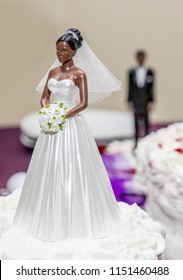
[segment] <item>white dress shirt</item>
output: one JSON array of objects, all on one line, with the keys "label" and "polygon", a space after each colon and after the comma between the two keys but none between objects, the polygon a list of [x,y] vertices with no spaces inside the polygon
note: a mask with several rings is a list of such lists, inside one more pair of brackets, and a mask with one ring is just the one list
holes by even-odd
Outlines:
[{"label": "white dress shirt", "polygon": [[146,76],[147,72],[147,68],[144,66],[138,66],[135,71],[137,84],[139,88],[143,88],[145,84]]}]

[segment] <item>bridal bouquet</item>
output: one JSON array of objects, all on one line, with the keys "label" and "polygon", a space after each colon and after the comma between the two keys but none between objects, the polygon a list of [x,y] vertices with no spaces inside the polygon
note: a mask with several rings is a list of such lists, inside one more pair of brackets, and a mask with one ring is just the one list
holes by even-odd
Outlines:
[{"label": "bridal bouquet", "polygon": [[55,102],[54,104],[49,104],[45,107],[39,110],[39,121],[40,127],[45,133],[54,134],[52,133],[57,133],[58,131],[63,129],[66,117],[66,112],[68,109],[69,108],[65,107],[63,103],[59,103]]}]

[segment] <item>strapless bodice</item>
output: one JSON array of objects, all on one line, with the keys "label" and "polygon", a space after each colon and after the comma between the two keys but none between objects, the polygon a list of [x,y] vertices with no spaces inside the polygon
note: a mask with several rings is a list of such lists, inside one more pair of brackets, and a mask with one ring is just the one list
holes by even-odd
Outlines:
[{"label": "strapless bodice", "polygon": [[71,107],[75,105],[77,100],[78,100],[79,91],[78,88],[71,79],[67,79],[61,80],[59,81],[53,78],[50,78],[48,82],[48,87],[52,94],[53,98],[53,102],[60,102],[60,101],[64,102],[64,105]]}]

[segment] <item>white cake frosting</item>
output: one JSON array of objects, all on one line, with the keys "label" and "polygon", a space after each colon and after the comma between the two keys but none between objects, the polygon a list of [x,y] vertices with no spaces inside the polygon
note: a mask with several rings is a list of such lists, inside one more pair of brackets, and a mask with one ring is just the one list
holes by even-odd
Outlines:
[{"label": "white cake frosting", "polygon": [[19,232],[12,227],[12,222],[18,202],[21,189],[6,197],[0,197],[0,258],[3,259],[156,259],[160,258],[164,250],[165,244],[165,234],[164,230],[159,223],[153,221],[146,212],[141,209],[136,205],[130,206],[124,203],[120,203],[121,212],[123,216],[123,223],[119,228],[117,233],[108,237],[97,239],[91,239],[87,238],[79,239],[68,239],[57,242],[48,242],[30,237]]},{"label": "white cake frosting", "polygon": [[[166,128],[161,129],[155,133],[152,133],[140,141],[136,150],[136,154],[138,163],[138,179],[147,187],[148,199],[146,205],[146,209],[154,218],[159,220],[163,224],[166,229],[167,235],[167,256],[171,258],[183,258],[183,182],[183,123],[176,123]],[[175,247],[179,248],[177,254]],[[172,247],[171,252],[168,247]],[[173,241],[174,245],[171,245]]]}]

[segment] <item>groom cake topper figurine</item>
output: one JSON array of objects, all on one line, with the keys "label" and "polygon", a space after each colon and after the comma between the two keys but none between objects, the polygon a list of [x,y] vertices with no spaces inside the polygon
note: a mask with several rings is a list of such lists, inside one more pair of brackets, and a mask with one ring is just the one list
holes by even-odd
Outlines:
[{"label": "groom cake topper figurine", "polygon": [[138,50],[135,55],[137,63],[137,67],[130,70],[128,74],[129,78],[128,99],[129,106],[134,113],[135,135],[135,147],[137,146],[137,142],[140,134],[140,121],[142,120],[144,123],[144,133],[146,136],[149,132],[149,112],[152,108],[154,100],[154,71],[150,68],[145,67],[146,56],[147,58],[146,52],[142,50]]}]

